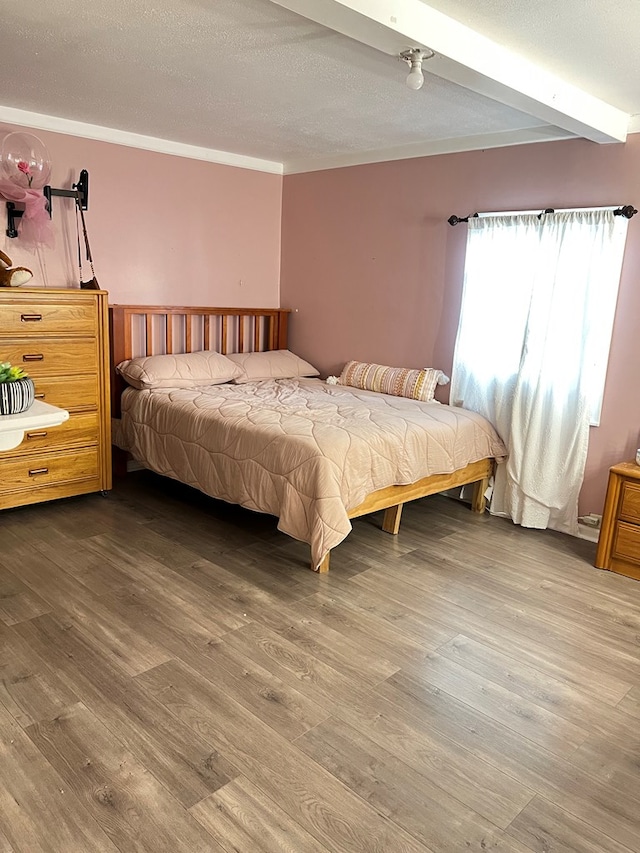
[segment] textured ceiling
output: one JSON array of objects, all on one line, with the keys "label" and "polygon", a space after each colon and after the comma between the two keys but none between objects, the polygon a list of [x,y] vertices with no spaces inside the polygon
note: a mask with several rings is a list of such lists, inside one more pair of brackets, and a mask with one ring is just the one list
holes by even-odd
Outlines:
[{"label": "textured ceiling", "polygon": [[633,115],[640,114],[640,52],[637,44],[640,33],[640,2],[634,0],[530,0],[422,0],[428,5],[534,61],[572,84]]},{"label": "textured ceiling", "polygon": [[[542,121],[430,74],[422,91],[412,92],[402,84],[407,71],[403,63],[264,0],[57,0],[45,4],[40,0],[2,1],[0,105],[280,162],[303,161],[541,127]],[[616,37],[624,37],[631,11],[638,17],[639,2],[590,3],[590,21],[580,0],[570,0],[568,7],[551,0],[501,2],[497,0],[435,0],[429,4],[521,52],[625,109],[640,113],[640,67],[626,83]],[[614,9],[625,9],[625,17],[605,42],[599,42]]]}]

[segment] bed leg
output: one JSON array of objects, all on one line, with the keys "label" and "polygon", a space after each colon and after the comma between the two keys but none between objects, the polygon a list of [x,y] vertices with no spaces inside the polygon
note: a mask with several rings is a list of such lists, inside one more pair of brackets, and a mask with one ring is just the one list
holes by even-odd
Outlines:
[{"label": "bed leg", "polygon": [[401,518],[403,507],[403,502],[389,508],[386,508],[381,529],[386,532],[394,535],[398,534],[400,526]]},{"label": "bed leg", "polygon": [[489,478],[484,478],[478,481],[473,484],[472,502],[471,503],[473,512],[480,513],[485,513],[486,505],[485,493],[489,484]]},{"label": "bed leg", "polygon": [[315,571],[319,573],[328,573],[330,566],[330,552],[325,555],[325,556],[317,568],[312,564],[311,568]]}]

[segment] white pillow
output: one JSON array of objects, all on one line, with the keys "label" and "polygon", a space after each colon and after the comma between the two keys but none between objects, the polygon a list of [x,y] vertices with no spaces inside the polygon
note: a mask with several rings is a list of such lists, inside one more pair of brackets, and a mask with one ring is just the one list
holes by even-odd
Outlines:
[{"label": "white pillow", "polygon": [[202,351],[193,353],[159,355],[134,358],[121,363],[115,368],[130,385],[137,389],[162,388],[194,388],[225,383],[243,375],[239,366],[220,353],[209,351]]},{"label": "white pillow", "polygon": [[288,350],[277,350],[265,352],[243,353],[228,354],[228,358],[241,368],[242,374],[235,378],[234,382],[239,384],[251,381],[267,379],[279,379],[318,376],[320,372],[312,365]]}]

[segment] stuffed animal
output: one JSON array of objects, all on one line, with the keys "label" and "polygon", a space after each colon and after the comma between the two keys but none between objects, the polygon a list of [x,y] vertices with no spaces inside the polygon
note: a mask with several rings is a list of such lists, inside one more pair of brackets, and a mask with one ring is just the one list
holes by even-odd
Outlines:
[{"label": "stuffed animal", "polygon": [[0,250],[0,286],[9,287],[14,287],[24,285],[32,278],[33,274],[30,270],[24,267],[18,267],[12,268],[12,260]]}]

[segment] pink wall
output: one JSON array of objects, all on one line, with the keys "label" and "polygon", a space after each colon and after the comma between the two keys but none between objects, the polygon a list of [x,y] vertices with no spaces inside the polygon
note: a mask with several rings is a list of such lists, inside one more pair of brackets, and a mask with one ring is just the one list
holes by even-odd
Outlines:
[{"label": "pink wall", "polygon": [[[53,163],[52,186],[69,188],[83,167],[90,171],[90,195],[87,223],[98,279],[113,303],[209,305],[248,307],[278,307],[279,294],[281,199],[283,177],[42,131],[32,131],[47,144]],[[0,225],[0,247],[16,263],[32,268],[36,286],[67,287],[77,283],[77,255],[73,206],[69,200],[53,198],[56,249],[29,253],[20,247],[20,240],[6,238],[4,219]],[[0,124],[0,139],[13,130],[22,129]]]},{"label": "pink wall", "polygon": [[[111,302],[151,304],[200,304],[274,307],[279,303],[280,260],[282,256],[281,305],[298,310],[291,322],[291,346],[326,372],[337,372],[349,357],[409,366],[434,365],[450,370],[460,302],[466,227],[448,227],[447,216],[483,210],[586,206],[640,202],[640,134],[624,145],[600,146],[578,140],[369,165],[285,177],[272,175],[36,130],[48,147],[53,161],[52,184],[69,187],[82,167],[90,171],[90,208],[87,219],[100,284],[110,292]],[[633,454],[640,441],[640,395],[636,376],[640,363],[640,336],[635,332],[640,309],[640,214],[630,225],[600,428],[593,429],[580,511],[601,511],[608,466]],[[33,268],[35,286],[72,286],[76,283],[75,227],[71,202],[55,198],[56,249],[28,253],[0,230],[0,247],[17,263]],[[0,124],[0,136],[18,128]]]},{"label": "pink wall", "polygon": [[[295,310],[291,325],[291,347],[326,372],[338,372],[346,360],[353,358],[403,366],[435,366],[450,370],[461,298],[466,226],[449,227],[447,217],[481,211],[627,204],[640,205],[640,134],[632,136],[626,145],[601,146],[581,140],[540,144],[367,165],[284,177],[283,199],[281,305]],[[580,512],[601,512],[610,465],[633,456],[640,443],[640,335],[637,330],[640,313],[640,214],[630,222],[600,426],[591,430],[590,450],[580,504]]]}]

